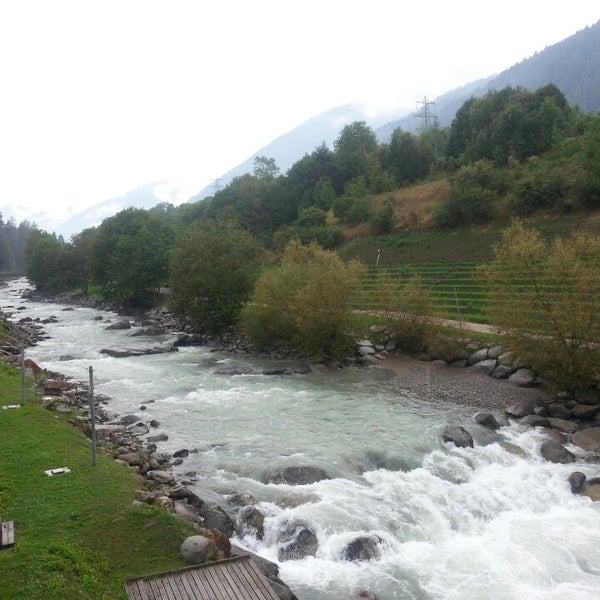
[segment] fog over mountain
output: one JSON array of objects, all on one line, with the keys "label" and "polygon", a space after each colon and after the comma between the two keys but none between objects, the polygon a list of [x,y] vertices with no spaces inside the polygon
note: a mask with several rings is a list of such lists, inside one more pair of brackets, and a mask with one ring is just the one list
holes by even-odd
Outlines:
[{"label": "fog over mountain", "polygon": [[[254,160],[258,155],[273,158],[282,173],[286,172],[295,162],[324,142],[331,148],[344,125],[357,121],[364,121],[372,127],[381,142],[386,142],[397,127],[413,132],[419,129],[420,121],[415,115],[421,98],[415,98],[415,109],[394,115],[374,115],[363,106],[350,104],[329,109],[313,117],[259,149],[255,153],[192,196],[183,198],[181,188],[169,182],[151,182],[121,196],[109,199],[83,211],[58,224],[43,218],[36,222],[40,227],[67,237],[88,227],[99,224],[103,219],[128,207],[150,208],[161,202],[179,203],[188,198],[187,202],[194,202],[214,194],[215,190],[226,186],[233,178],[253,171]],[[588,27],[518,63],[501,73],[476,81],[429,100],[441,128],[450,124],[458,108],[472,96],[482,96],[490,90],[519,86],[533,90],[552,82],[559,87],[570,103],[588,112],[600,111],[600,22]]]}]

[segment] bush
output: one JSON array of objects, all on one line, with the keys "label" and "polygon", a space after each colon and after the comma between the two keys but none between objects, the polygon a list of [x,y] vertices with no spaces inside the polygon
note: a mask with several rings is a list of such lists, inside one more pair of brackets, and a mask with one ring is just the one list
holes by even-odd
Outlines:
[{"label": "bush", "polygon": [[546,245],[537,231],[527,229],[519,222],[515,222],[504,234],[501,242],[497,248],[495,261],[481,270],[488,292],[489,321],[501,330],[505,345],[524,363],[562,388],[571,391],[597,382],[599,374],[600,350],[597,343],[600,336],[600,236],[578,233],[567,239],[558,238]]},{"label": "bush", "polygon": [[251,303],[244,309],[242,321],[252,341],[262,348],[282,347],[288,350],[293,350],[308,356],[323,359],[339,359],[347,355],[352,343],[347,333],[351,317],[350,300],[358,283],[361,266],[355,262],[345,263],[335,254],[323,249],[315,243],[306,246],[297,241],[292,241],[285,250],[281,266],[265,273],[258,280]]}]

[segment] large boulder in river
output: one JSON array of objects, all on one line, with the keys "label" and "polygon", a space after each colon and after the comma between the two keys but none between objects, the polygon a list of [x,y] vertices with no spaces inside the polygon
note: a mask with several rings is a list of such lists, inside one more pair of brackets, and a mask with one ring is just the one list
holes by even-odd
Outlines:
[{"label": "large boulder in river", "polygon": [[318,467],[307,465],[300,465],[296,466],[291,466],[278,469],[266,476],[267,483],[297,485],[305,485],[329,478],[326,472],[322,469]]},{"label": "large boulder in river", "polygon": [[547,460],[554,463],[566,464],[575,461],[575,456],[562,445],[553,440],[547,440],[542,443],[541,450],[542,457]]},{"label": "large boulder in river", "polygon": [[381,541],[379,537],[366,536],[362,536],[355,539],[345,547],[342,554],[342,559],[350,561],[362,561],[371,560],[380,556],[379,544]]},{"label": "large boulder in river", "polygon": [[148,355],[175,352],[179,349],[171,344],[149,343],[148,344],[144,344],[125,346],[114,346],[102,349],[99,353],[114,357],[120,358],[123,357],[127,357]]},{"label": "large boulder in river", "polygon": [[282,562],[288,560],[300,560],[308,556],[315,556],[318,549],[318,541],[316,536],[312,530],[306,525],[300,522],[293,522],[286,525],[279,535],[278,542],[282,544],[279,549],[278,554],[278,560]]},{"label": "large boulder in river", "polygon": [[130,329],[131,325],[130,321],[126,320],[121,320],[123,321],[116,322],[107,326],[105,329],[108,330],[119,330]]},{"label": "large boulder in river", "polygon": [[600,427],[591,427],[574,432],[572,436],[572,443],[588,451],[597,453],[600,452]]},{"label": "large boulder in river", "polygon": [[460,426],[446,426],[442,434],[442,440],[445,442],[451,442],[458,447],[473,447],[473,439],[470,433]]}]

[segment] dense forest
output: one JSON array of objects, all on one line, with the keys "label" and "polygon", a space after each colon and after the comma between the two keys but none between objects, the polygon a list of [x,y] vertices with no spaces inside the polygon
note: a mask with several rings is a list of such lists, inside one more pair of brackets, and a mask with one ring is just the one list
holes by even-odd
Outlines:
[{"label": "dense forest", "polygon": [[[416,135],[396,128],[389,143],[379,144],[373,130],[361,121],[343,127],[331,150],[324,143],[298,161],[283,175],[272,158],[255,158],[253,173],[240,176],[209,199],[176,207],[163,203],[148,211],[129,208],[74,236],[67,244],[55,235],[24,225],[28,236],[27,274],[41,291],[89,290],[126,305],[141,306],[152,304],[157,290],[166,284],[181,290],[187,273],[197,288],[190,296],[223,305],[237,293],[232,289],[222,290],[212,279],[225,279],[239,269],[246,251],[254,273],[260,270],[255,263],[260,249],[263,264],[273,264],[291,242],[314,243],[327,250],[336,250],[345,243],[348,231],[359,226],[370,235],[393,235],[399,225],[393,191],[427,180],[442,179],[448,182],[447,195],[435,210],[433,226],[439,228],[465,227],[547,211],[563,213],[600,207],[600,119],[570,106],[561,91],[552,84],[533,92],[511,86],[465,102],[448,128],[429,128]],[[4,270],[19,266],[16,241],[3,250]],[[221,231],[218,256],[206,245],[206,239],[213,239],[212,248],[217,248],[213,231]],[[1,225],[0,244],[15,230],[14,225]],[[252,291],[245,278],[236,306]],[[216,319],[221,326],[236,317],[234,309],[229,320]],[[216,275],[210,265],[219,265]]]},{"label": "dense forest", "polygon": [[0,212],[0,273],[15,272],[24,272],[26,267],[26,258],[29,242],[33,235],[37,230],[37,226],[27,221],[23,221],[18,226],[14,220],[4,221],[2,214]]}]

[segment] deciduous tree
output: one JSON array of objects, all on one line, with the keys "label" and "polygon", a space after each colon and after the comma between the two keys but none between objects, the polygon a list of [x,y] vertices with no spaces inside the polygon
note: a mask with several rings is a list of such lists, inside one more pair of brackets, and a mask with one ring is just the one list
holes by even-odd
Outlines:
[{"label": "deciduous tree", "polygon": [[348,327],[351,317],[350,301],[358,282],[358,277],[362,267],[356,262],[344,263],[335,253],[324,250],[316,244],[304,245],[297,241],[292,241],[285,250],[280,267],[266,272],[258,280],[252,302],[245,310],[243,321],[252,339],[259,345],[265,347],[282,347],[295,350],[310,356],[327,359],[343,357],[349,348]]},{"label": "deciduous tree", "polygon": [[229,222],[210,221],[201,223],[189,231],[175,252],[171,276],[171,294],[170,305],[176,315],[197,328],[218,333],[236,321],[241,310],[252,292],[263,251],[251,234]]},{"label": "deciduous tree", "polygon": [[516,221],[504,234],[501,243],[497,246],[495,261],[481,270],[488,289],[488,307],[490,321],[501,329],[507,347],[519,360],[565,389],[571,390],[589,385],[598,380],[600,356],[600,236],[577,232],[569,238],[558,238],[547,244],[537,232]]}]

